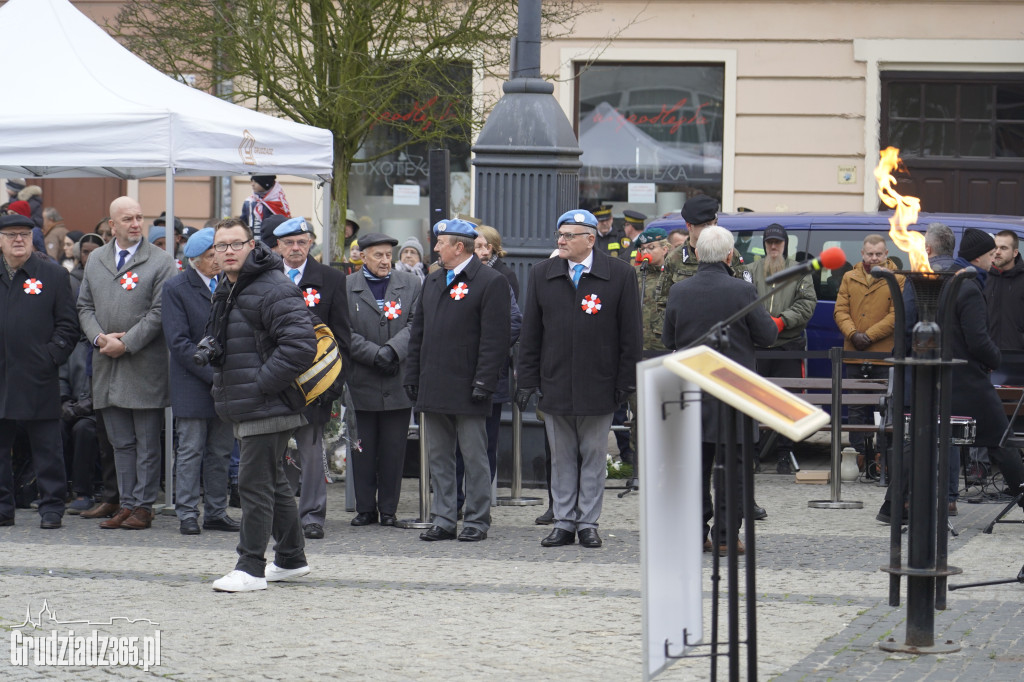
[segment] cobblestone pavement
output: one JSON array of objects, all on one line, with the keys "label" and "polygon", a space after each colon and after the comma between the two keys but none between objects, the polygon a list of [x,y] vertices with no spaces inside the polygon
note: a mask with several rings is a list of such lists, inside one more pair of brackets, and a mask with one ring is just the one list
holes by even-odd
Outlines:
[{"label": "cobblestone pavement", "polygon": [[[601,530],[606,545],[597,551],[571,547],[544,549],[538,542],[549,530],[532,523],[541,507],[497,507],[488,540],[480,543],[423,543],[414,531],[379,527],[351,528],[340,485],[329,486],[327,537],[306,546],[313,573],[300,581],[246,594],[214,593],[210,582],[234,567],[236,536],[215,532],[181,537],[174,516],[158,516],[150,531],[104,531],[94,522],[67,515],[60,531],[40,531],[36,512],[19,509],[15,527],[0,528],[0,626],[10,633],[45,601],[60,620],[105,621],[115,616],[156,622],[73,627],[117,635],[161,635],[161,663],[147,672],[137,667],[24,668],[0,661],[2,679],[137,679],[149,676],[176,680],[241,679],[508,680],[638,680],[641,651],[638,496],[606,494]],[[759,474],[756,496],[770,516],[757,524],[759,677],[782,680],[1012,680],[1021,675],[1021,585],[1014,584],[950,592],[948,610],[936,614],[936,640],[960,643],[961,652],[939,656],[897,655],[879,650],[881,640],[903,641],[906,609],[887,606],[887,576],[877,569],[888,561],[888,527],[873,520],[884,490],[868,482],[845,487],[843,498],[864,501],[862,510],[809,510],[807,500],[828,498],[828,487],[796,485],[791,476]],[[1024,526],[1000,525],[991,536],[979,532],[1000,507],[961,502],[957,538],[950,539],[950,563],[965,570],[953,583],[1015,577],[1021,566]],[[708,658],[681,660],[657,679],[694,680],[710,678]],[[416,481],[406,480],[400,517],[416,516]],[[705,556],[705,591],[710,595],[710,558]]]}]

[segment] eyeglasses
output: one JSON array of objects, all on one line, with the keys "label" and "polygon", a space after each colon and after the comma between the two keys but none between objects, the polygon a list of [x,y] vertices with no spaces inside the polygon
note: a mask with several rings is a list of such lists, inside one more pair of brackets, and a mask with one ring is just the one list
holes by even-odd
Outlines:
[{"label": "eyeglasses", "polygon": [[17,241],[18,239],[27,240],[31,240],[31,232],[0,232],[0,236],[8,239],[12,241]]},{"label": "eyeglasses", "polygon": [[659,241],[644,245],[640,246],[638,250],[642,253],[649,253],[657,250],[668,243],[660,239]]},{"label": "eyeglasses", "polygon": [[279,240],[279,243],[288,248],[297,247],[304,247],[310,244],[312,242],[307,238],[298,238],[294,239],[283,239]]},{"label": "eyeglasses", "polygon": [[230,247],[232,251],[239,251],[243,249],[249,242],[248,241],[244,242],[240,241],[239,242],[227,243],[223,243],[215,244],[214,247],[215,251],[222,253],[226,251]]},{"label": "eyeglasses", "polygon": [[559,239],[565,239],[566,241],[570,241],[575,238],[580,236],[584,236],[590,234],[587,232],[578,232],[572,233],[568,232],[564,232],[556,230],[555,234],[556,238],[556,242]]}]

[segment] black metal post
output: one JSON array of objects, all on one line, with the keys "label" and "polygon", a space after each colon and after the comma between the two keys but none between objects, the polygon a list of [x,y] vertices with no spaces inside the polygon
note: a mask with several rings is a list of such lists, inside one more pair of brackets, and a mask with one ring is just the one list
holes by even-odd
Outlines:
[{"label": "black metal post", "polygon": [[744,486],[744,504],[743,508],[745,529],[746,555],[745,573],[746,579],[746,608],[747,680],[753,682],[757,680],[756,570],[755,531],[753,513],[755,502],[753,464],[754,457],[753,424],[749,416],[739,413],[741,431],[742,467]]},{"label": "black metal post", "polygon": [[[737,550],[738,530],[740,519],[737,508],[740,501],[737,494],[737,484],[742,473],[737,471],[736,442],[736,410],[722,402],[724,420],[719,423],[719,439],[724,429],[724,447],[721,453],[724,457],[726,491],[725,492],[725,525],[727,556],[728,614],[729,670],[730,680],[739,680],[739,605],[738,582],[738,555]],[[720,523],[720,519],[715,518],[716,525]]]}]

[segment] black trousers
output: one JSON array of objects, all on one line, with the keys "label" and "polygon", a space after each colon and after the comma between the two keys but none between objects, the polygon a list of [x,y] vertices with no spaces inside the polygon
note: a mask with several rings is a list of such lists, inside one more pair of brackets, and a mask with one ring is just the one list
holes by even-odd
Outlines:
[{"label": "black trousers", "polygon": [[411,408],[380,411],[366,411],[356,410],[356,419],[362,451],[352,452],[351,463],[357,512],[395,515],[400,495]]},{"label": "black trousers", "polygon": [[75,494],[81,496],[92,496],[96,465],[100,455],[99,443],[97,437],[96,419],[92,416],[76,418],[73,422],[61,420],[66,466],[72,482]]},{"label": "black trousers", "polygon": [[120,504],[119,492],[116,475],[113,448],[108,439],[101,411],[97,410],[95,414],[96,420],[96,431],[99,450],[103,488],[103,493],[100,500],[105,503]]},{"label": "black trousers", "polygon": [[40,502],[38,510],[40,514],[54,512],[64,515],[67,486],[59,419],[45,420],[18,420],[0,419],[0,518],[13,518],[15,513],[14,480],[12,457],[12,449],[19,426],[25,431],[29,440],[33,465]]},{"label": "black trousers", "polygon": [[[711,521],[716,517],[716,505],[712,497],[712,481],[716,456],[716,443],[702,442],[702,471],[703,533],[706,540],[712,531]],[[734,532],[738,532],[739,528],[742,524],[743,488],[743,482],[742,451],[741,446],[736,444],[736,456],[737,462],[736,473],[738,478],[734,497],[740,520],[739,525]],[[725,529],[725,482],[724,460],[722,461],[723,469],[721,474],[723,478],[722,500],[718,501],[721,508],[721,518],[715,520],[714,529],[714,536],[720,538],[720,542],[724,544],[727,536],[723,534]]]},{"label": "black trousers", "polygon": [[[890,370],[888,366],[863,363],[864,364],[846,364],[847,378],[874,379],[888,379]],[[873,424],[873,414],[879,411],[875,408],[867,405],[857,405],[848,407],[848,424]],[[866,456],[868,461],[873,460],[874,452],[868,454],[865,433],[850,433],[850,444],[860,453]]]}]

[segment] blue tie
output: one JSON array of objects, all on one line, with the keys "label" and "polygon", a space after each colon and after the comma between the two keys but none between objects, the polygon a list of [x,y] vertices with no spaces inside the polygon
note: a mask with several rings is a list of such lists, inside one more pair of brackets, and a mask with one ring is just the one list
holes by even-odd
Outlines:
[{"label": "blue tie", "polygon": [[577,264],[573,266],[574,273],[572,277],[573,286],[578,288],[578,284],[582,273],[584,269],[584,264]]},{"label": "blue tie", "polygon": [[297,285],[299,281],[300,270],[292,268],[294,269],[289,270],[287,274],[293,281]]},{"label": "blue tie", "polygon": [[217,285],[217,279],[218,278],[214,277],[209,279],[209,288],[212,294],[215,290]]},{"label": "blue tie", "polygon": [[122,268],[129,254],[129,250],[120,250],[119,253],[119,259],[116,268],[118,271]]},{"label": "blue tie", "polygon": [[446,279],[447,285],[450,285],[454,279],[456,275],[456,273],[452,270],[448,270],[446,275]]}]

